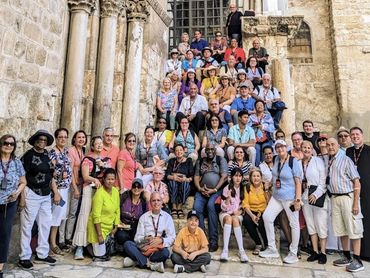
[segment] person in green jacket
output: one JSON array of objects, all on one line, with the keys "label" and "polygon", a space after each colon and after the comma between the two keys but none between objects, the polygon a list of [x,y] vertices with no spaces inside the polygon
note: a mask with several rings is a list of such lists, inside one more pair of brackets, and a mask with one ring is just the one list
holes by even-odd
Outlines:
[{"label": "person in green jacket", "polygon": [[110,168],[105,170],[103,180],[103,186],[97,189],[92,202],[92,209],[89,216],[87,231],[87,240],[92,246],[94,257],[105,260],[109,260],[109,256],[107,256],[106,247],[105,243],[108,235],[114,235],[117,230],[117,227],[120,222],[120,206],[119,191],[114,186],[116,179],[116,173],[114,169]]}]

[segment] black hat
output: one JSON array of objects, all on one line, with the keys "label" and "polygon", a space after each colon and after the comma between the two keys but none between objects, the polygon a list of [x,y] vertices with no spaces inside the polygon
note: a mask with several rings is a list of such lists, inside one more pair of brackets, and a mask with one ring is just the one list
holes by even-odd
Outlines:
[{"label": "black hat", "polygon": [[49,146],[53,144],[54,140],[53,136],[46,130],[40,129],[42,130],[39,130],[33,135],[29,138],[28,143],[33,146],[35,145],[35,143],[40,136],[45,136],[47,139],[47,146]]},{"label": "black hat", "polygon": [[136,184],[140,185],[141,188],[143,188],[143,180],[140,178],[136,178],[132,181],[132,185]]},{"label": "black hat", "polygon": [[203,55],[204,55],[204,51],[207,50],[209,50],[211,53],[212,55],[213,52],[211,48],[209,47],[204,47],[201,52],[202,54]]},{"label": "black hat", "polygon": [[192,210],[188,212],[187,219],[188,219],[194,216],[198,218],[199,221],[200,217],[197,211],[196,210]]}]

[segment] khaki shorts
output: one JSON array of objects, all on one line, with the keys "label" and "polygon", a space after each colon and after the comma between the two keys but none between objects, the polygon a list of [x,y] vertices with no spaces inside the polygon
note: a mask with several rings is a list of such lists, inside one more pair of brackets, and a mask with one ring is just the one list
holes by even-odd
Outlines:
[{"label": "khaki shorts", "polygon": [[351,239],[359,239],[363,237],[363,225],[362,220],[363,216],[360,208],[360,212],[356,215],[352,215],[353,197],[353,193],[348,193],[349,196],[345,195],[341,196],[334,196],[331,198],[332,210],[332,222],[334,234],[337,236],[347,236]]}]

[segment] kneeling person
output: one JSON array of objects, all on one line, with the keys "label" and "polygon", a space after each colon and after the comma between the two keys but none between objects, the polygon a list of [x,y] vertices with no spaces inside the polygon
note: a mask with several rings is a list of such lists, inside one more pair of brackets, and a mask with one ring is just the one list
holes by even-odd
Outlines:
[{"label": "kneeling person", "polygon": [[187,226],[181,229],[176,238],[173,248],[173,253],[171,259],[174,265],[174,273],[186,272],[191,273],[200,270],[203,272],[206,272],[206,265],[210,263],[211,257],[208,251],[208,241],[203,230],[199,226],[199,216],[197,211],[193,210],[188,212],[187,219]]}]

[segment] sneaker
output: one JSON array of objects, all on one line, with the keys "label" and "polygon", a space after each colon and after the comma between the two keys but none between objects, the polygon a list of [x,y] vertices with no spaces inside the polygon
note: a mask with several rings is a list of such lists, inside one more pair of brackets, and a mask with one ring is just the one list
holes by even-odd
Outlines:
[{"label": "sneaker", "polygon": [[308,262],[313,262],[319,259],[319,254],[315,252],[313,252],[307,259]]},{"label": "sneaker", "polygon": [[159,262],[153,263],[155,262],[150,262],[150,268],[152,271],[156,271],[162,273],[164,273],[164,266],[163,262]]},{"label": "sneaker", "polygon": [[220,261],[223,262],[227,262],[228,260],[228,251],[222,251],[221,255],[220,256]]},{"label": "sneaker", "polygon": [[288,254],[283,260],[284,263],[289,264],[297,263],[299,260],[297,256],[298,255],[293,254],[295,253],[289,252]]},{"label": "sneaker", "polygon": [[327,262],[327,258],[326,254],[322,253],[319,254],[318,263],[321,264],[326,264]]},{"label": "sneaker", "polygon": [[76,249],[74,257],[75,260],[82,260],[84,259],[83,252],[83,247],[79,246]]},{"label": "sneaker", "polygon": [[125,257],[123,262],[123,266],[124,268],[128,267],[132,267],[136,265],[136,262],[134,261],[129,257]]},{"label": "sneaker", "polygon": [[202,273],[206,273],[207,272],[206,265],[201,265],[200,270]]},{"label": "sneaker", "polygon": [[250,260],[249,259],[247,255],[244,250],[243,251],[239,251],[239,254],[241,263],[246,263]]},{"label": "sneaker", "polygon": [[259,252],[259,256],[263,258],[279,258],[280,256],[280,255],[277,250],[272,249],[272,248],[269,247],[263,251]]},{"label": "sneaker", "polygon": [[33,265],[31,261],[29,260],[19,260],[18,265],[20,267],[24,269],[29,269],[29,270],[33,269]]},{"label": "sneaker", "polygon": [[304,254],[310,255],[315,252],[311,249],[311,248],[303,246],[301,246],[300,249],[301,253],[306,253]]},{"label": "sneaker", "polygon": [[174,273],[180,273],[185,272],[185,269],[183,265],[175,264],[174,267]]},{"label": "sneaker", "polygon": [[53,258],[49,256],[48,256],[45,258],[40,258],[36,255],[34,260],[36,264],[37,263],[46,263],[50,265],[54,265],[56,262],[57,261]]},{"label": "sneaker", "polygon": [[95,262],[103,262],[110,261],[110,257],[106,255],[102,255],[104,256],[94,256],[92,260]]},{"label": "sneaker", "polygon": [[333,264],[333,265],[341,267],[350,265],[352,261],[352,260],[349,259],[345,257],[341,257],[341,258],[334,261]]},{"label": "sneaker", "polygon": [[351,263],[350,264],[346,266],[346,270],[350,272],[356,272],[364,270],[364,266],[363,266],[362,262],[356,259],[353,259]]}]

